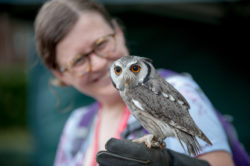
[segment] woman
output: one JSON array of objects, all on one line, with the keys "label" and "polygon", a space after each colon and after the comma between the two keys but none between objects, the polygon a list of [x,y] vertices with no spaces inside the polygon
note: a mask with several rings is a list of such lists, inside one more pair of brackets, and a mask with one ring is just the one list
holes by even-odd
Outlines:
[{"label": "woman", "polygon": [[[41,59],[57,78],[54,84],[68,86],[72,86],[81,92],[96,99],[97,103],[87,107],[83,107],[73,111],[66,124],[63,132],[57,153],[55,165],[79,165],[91,166],[96,165],[95,157],[97,152],[105,149],[105,144],[111,137],[120,138],[122,136],[128,138],[134,138],[143,135],[144,129],[130,131],[128,134],[128,129],[132,128],[138,124],[129,112],[116,89],[113,86],[109,74],[109,68],[112,62],[120,57],[129,55],[122,30],[115,20],[111,18],[104,8],[101,5],[91,1],[81,0],[52,0],[44,4],[37,16],[35,24],[36,42]],[[190,112],[197,124],[207,135],[214,145],[206,147],[204,143],[200,142],[204,149],[197,158],[206,160],[212,165],[225,165],[229,166],[233,164],[230,154],[230,149],[224,132],[220,124],[210,103],[206,98],[202,92],[197,93],[198,86],[190,77],[178,75],[168,76],[168,81],[174,85],[187,99],[191,107]],[[166,141],[168,148],[184,153],[179,144],[175,138],[168,138]],[[203,111],[201,118],[199,110],[201,107]],[[208,131],[208,126],[214,129]]]}]

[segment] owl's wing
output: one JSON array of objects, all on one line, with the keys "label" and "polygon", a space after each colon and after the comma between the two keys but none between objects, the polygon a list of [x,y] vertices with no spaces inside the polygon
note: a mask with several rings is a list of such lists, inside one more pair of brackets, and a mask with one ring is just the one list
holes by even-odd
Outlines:
[{"label": "owl's wing", "polygon": [[[127,97],[130,98],[135,105],[139,109],[148,113],[152,116],[167,123],[168,124],[174,127],[191,134],[192,135],[201,135],[199,128],[196,125],[189,113],[185,105],[178,103],[176,99],[175,100],[175,101],[172,100],[170,94],[171,94],[173,98],[176,97],[180,99],[184,98],[179,92],[171,87],[162,87],[165,89],[162,89],[164,93],[168,93],[168,97],[162,93],[156,93],[145,85],[143,86],[139,86],[131,90],[126,93]],[[166,85],[162,85],[160,86],[164,86]],[[189,106],[187,103],[185,104]]]},{"label": "owl's wing", "polygon": [[188,111],[189,108],[190,110],[190,106],[189,104],[180,92],[177,90],[169,83],[159,75],[157,73],[156,78],[155,78],[150,79],[146,84],[145,82],[144,86],[145,86],[151,90],[155,93],[157,94],[161,94],[165,96],[165,97],[170,99],[171,100],[176,100],[176,102],[186,107]]}]

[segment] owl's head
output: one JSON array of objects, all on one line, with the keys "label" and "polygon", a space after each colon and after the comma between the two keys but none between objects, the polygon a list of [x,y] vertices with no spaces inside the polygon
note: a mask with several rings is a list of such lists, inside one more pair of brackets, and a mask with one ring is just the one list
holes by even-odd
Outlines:
[{"label": "owl's head", "polygon": [[115,61],[111,66],[110,71],[110,75],[113,83],[116,89],[120,90],[118,91],[123,91],[125,87],[126,88],[133,88],[148,81],[149,80],[151,76],[155,71],[154,67],[152,65],[152,60],[148,58],[135,56],[125,56]]}]

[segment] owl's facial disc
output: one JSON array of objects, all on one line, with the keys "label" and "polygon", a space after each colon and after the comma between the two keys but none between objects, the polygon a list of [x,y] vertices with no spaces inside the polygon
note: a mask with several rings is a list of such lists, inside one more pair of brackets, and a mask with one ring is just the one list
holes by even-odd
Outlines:
[{"label": "owl's facial disc", "polygon": [[138,79],[137,77],[140,71],[141,67],[137,64],[133,64],[129,66],[127,71],[126,69],[123,74],[123,79],[124,85],[125,87],[129,87],[131,88],[137,85],[138,81],[137,79]]},{"label": "owl's facial disc", "polygon": [[123,78],[124,83],[127,88],[130,84],[131,86],[131,84],[134,80],[132,73],[126,71],[126,73],[124,73]]},{"label": "owl's facial disc", "polygon": [[126,73],[124,75],[124,79],[125,85],[126,87],[130,86],[134,86],[133,85],[136,80],[136,76],[140,71],[141,67],[136,63],[131,65],[130,65],[129,69],[131,72],[126,71]]}]

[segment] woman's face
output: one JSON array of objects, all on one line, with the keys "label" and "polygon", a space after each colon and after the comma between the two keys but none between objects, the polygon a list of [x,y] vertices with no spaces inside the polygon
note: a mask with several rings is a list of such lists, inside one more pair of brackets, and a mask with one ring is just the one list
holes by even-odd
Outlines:
[{"label": "woman's face", "polygon": [[[117,60],[120,57],[128,55],[128,51],[125,45],[124,37],[122,31],[117,27],[114,31],[110,26],[98,13],[92,12],[84,12],[80,17],[78,21],[71,30],[64,38],[63,40],[59,42],[56,48],[56,58],[57,62],[60,67],[66,66],[75,59],[77,55],[82,54],[90,53],[93,49],[95,42],[99,39],[112,33],[116,33],[115,37],[116,47],[112,53],[112,57],[116,57]],[[97,56],[95,52],[89,54],[89,62],[91,70],[83,75],[79,76],[79,73],[75,73],[74,71],[68,71],[61,73],[57,71],[52,71],[57,77],[68,85],[70,85],[74,87],[80,91],[85,94],[93,97],[99,100],[107,99],[107,97],[117,96],[117,90],[113,86],[109,74],[109,69],[114,59],[107,59]]]}]

